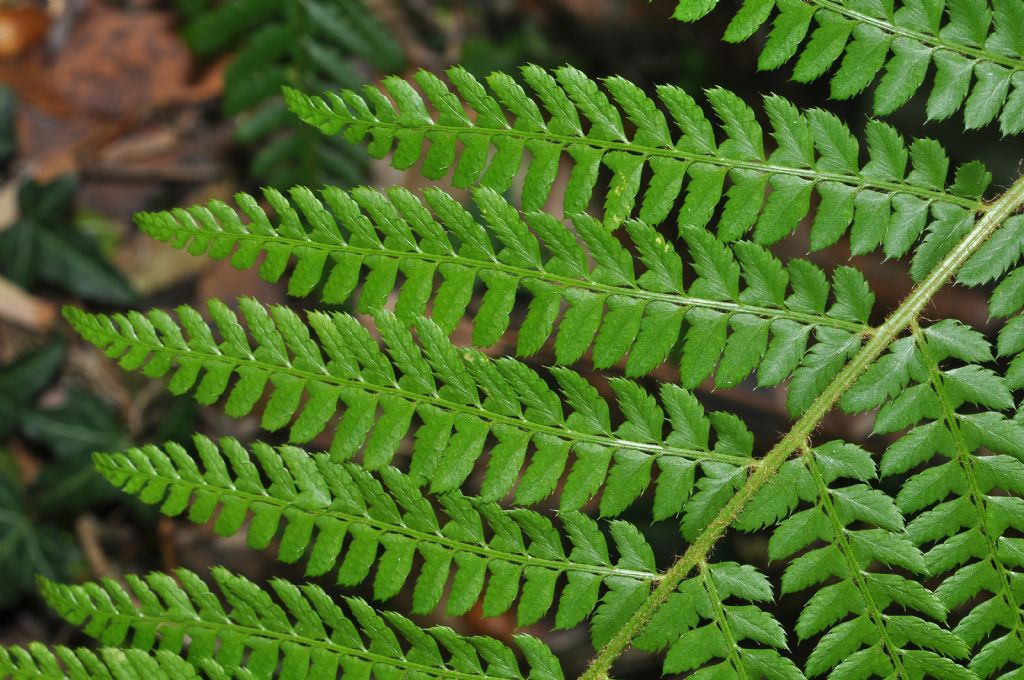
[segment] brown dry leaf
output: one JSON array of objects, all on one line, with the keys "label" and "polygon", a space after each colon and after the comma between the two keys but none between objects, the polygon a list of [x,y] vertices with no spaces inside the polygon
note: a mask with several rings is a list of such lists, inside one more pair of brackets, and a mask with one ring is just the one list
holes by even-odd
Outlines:
[{"label": "brown dry leaf", "polygon": [[19,100],[18,121],[19,148],[31,175],[41,181],[94,165],[96,157],[108,147],[170,107],[189,106],[215,98],[222,91],[224,62],[215,63],[196,81],[192,55],[178,33],[173,11],[150,9],[124,9],[93,0],[78,19],[59,55],[51,59],[38,49],[14,61],[0,62],[0,80],[13,88]]},{"label": "brown dry leaf", "polygon": [[198,122],[193,109],[184,109],[168,123],[165,116],[153,124],[141,126],[116,139],[101,149],[84,169],[87,179],[98,179],[105,182],[176,182],[213,184],[230,173],[222,159],[223,151],[231,142],[224,142],[224,137]]},{"label": "brown dry leaf", "polygon": [[44,333],[51,329],[57,317],[57,308],[53,303],[31,295],[2,277],[0,277],[0,319],[9,322],[38,333]]},{"label": "brown dry leaf", "polygon": [[498,616],[485,617],[481,603],[477,602],[470,611],[461,618],[462,622],[470,628],[473,634],[490,636],[510,643],[517,629],[515,619],[510,611]]},{"label": "brown dry leaf", "polygon": [[77,172],[79,165],[73,148],[52,149],[52,150],[26,164],[26,169],[31,177],[38,183],[45,184],[53,181],[64,175]]},{"label": "brown dry leaf", "polygon": [[130,410],[132,404],[136,397],[136,390],[127,383],[133,381],[138,382],[138,376],[126,373],[116,363],[111,361],[100,350],[79,340],[68,346],[67,355],[62,375],[73,378],[75,383],[97,394],[102,394],[106,400],[114,403],[122,415]]},{"label": "brown dry leaf", "polygon": [[0,59],[9,59],[20,56],[42,41],[46,34],[49,24],[49,20],[46,14],[42,9],[32,6],[9,8],[0,8]]},{"label": "brown dry leaf", "polygon": [[[51,85],[79,114],[119,118],[169,104],[195,101],[198,86],[191,83],[192,55],[178,34],[173,14],[168,11],[124,11],[94,1],[74,31],[50,74]],[[218,90],[203,91],[200,96],[214,96]]]},{"label": "brown dry leaf", "polygon": [[20,178],[16,177],[3,184],[0,188],[0,232],[2,232],[10,227],[18,220],[19,214],[19,206],[18,199],[19,189],[21,182]]},{"label": "brown dry leaf", "polygon": [[48,79],[48,65],[39,49],[22,58],[11,61],[0,61],[0,82],[14,90],[21,105],[30,105],[52,116],[59,117],[70,117],[74,112],[53,88]]},{"label": "brown dry leaf", "polygon": [[141,160],[149,160],[157,156],[165,156],[172,153],[180,144],[179,132],[170,126],[163,126],[152,129],[142,130],[137,133],[124,136],[112,142],[102,151],[101,156],[104,163],[115,164],[129,163]]},{"label": "brown dry leaf", "polygon": [[173,286],[180,282],[199,275],[211,265],[205,258],[191,256],[187,252],[147,238],[133,239],[129,247],[119,249],[115,257],[115,265],[136,292],[145,297]]},{"label": "brown dry leaf", "polygon": [[604,20],[614,15],[620,8],[607,0],[561,0],[562,7],[583,22],[589,21],[593,22]]},{"label": "brown dry leaf", "polygon": [[37,477],[42,467],[42,463],[31,451],[25,444],[16,438],[11,438],[4,444],[11,454],[20,478],[24,484],[31,484]]}]

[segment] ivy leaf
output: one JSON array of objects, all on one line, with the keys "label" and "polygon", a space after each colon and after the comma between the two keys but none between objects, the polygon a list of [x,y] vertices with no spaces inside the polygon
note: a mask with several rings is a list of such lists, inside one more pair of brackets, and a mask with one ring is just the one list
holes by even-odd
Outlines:
[{"label": "ivy leaf", "polygon": [[46,445],[58,455],[65,458],[88,455],[95,451],[123,448],[128,442],[116,413],[96,395],[73,388],[68,391],[65,404],[59,407],[27,410],[22,417],[22,430],[26,437]]},{"label": "ivy leaf", "polygon": [[0,575],[4,580],[5,587],[0,590],[0,605],[6,607],[14,604],[23,593],[35,591],[37,577],[65,578],[71,575],[71,569],[80,554],[72,536],[58,526],[50,522],[40,522],[32,513],[23,492],[6,473],[0,473],[0,535],[4,536],[8,546],[0,554]]},{"label": "ivy leaf", "polygon": [[137,297],[128,284],[103,256],[93,239],[77,231],[72,224],[71,203],[75,182],[66,176],[43,186],[29,182],[20,189],[18,196],[20,211],[18,220],[0,234],[0,273],[23,287],[30,288],[39,282],[55,286],[97,302],[124,306],[137,301]]},{"label": "ivy leaf", "polygon": [[0,368],[0,410],[0,436],[5,435],[20,425],[25,411],[30,408],[36,395],[51,383],[64,359],[64,344],[55,340],[35,351],[19,357],[16,361]]}]

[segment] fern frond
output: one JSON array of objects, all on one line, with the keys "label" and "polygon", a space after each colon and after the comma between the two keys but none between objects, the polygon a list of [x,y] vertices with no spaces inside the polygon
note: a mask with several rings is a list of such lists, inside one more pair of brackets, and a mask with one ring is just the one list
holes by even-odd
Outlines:
[{"label": "fern frond", "polygon": [[[522,73],[535,99],[506,74],[494,74],[487,79],[491,94],[465,70],[455,68],[447,72],[459,95],[434,76],[422,71],[415,78],[437,112],[432,114],[418,92],[406,81],[394,77],[384,81],[384,91],[367,87],[362,97],[349,89],[322,99],[286,89],[286,102],[299,117],[330,135],[342,132],[353,144],[370,135],[369,154],[383,158],[394,146],[393,165],[405,169],[419,161],[425,140],[430,146],[423,159],[423,173],[430,178],[444,177],[454,165],[453,181],[458,187],[479,183],[500,192],[508,191],[521,166],[528,165],[522,192],[523,207],[529,211],[541,209],[547,201],[562,155],[570,156],[574,164],[563,202],[566,214],[586,212],[602,165],[613,174],[604,205],[605,225],[615,227],[635,213],[646,223],[659,224],[679,205],[678,224],[705,227],[722,204],[718,233],[721,241],[735,240],[753,229],[753,241],[766,246],[786,237],[810,212],[814,192],[821,200],[811,231],[812,250],[834,244],[849,228],[855,255],[883,247],[890,258],[905,254],[924,230],[930,210],[975,211],[991,177],[979,162],[961,166],[952,185],[948,185],[949,161],[941,145],[931,140],[917,140],[907,149],[901,136],[891,127],[877,120],[867,125],[868,162],[862,166],[859,142],[836,116],[819,109],[803,112],[781,97],[767,97],[764,104],[778,148],[770,154],[765,153],[764,132],[752,109],[733,93],[719,88],[706,94],[722,125],[717,134],[701,107],[678,87],[660,86],[657,103],[630,82],[618,77],[604,80],[605,89],[570,66],[556,70],[554,76],[532,65]],[[637,211],[642,176],[647,167],[652,174]],[[637,128],[631,136],[625,132],[624,117]],[[670,132],[666,110],[679,132]],[[524,164],[523,153],[528,150],[532,160]],[[464,147],[456,163],[456,144]],[[476,113],[472,120],[463,107]]]},{"label": "fern frond", "polygon": [[205,1],[201,10],[193,9],[183,35],[197,54],[211,56],[232,47],[236,51],[225,73],[223,112],[237,120],[236,139],[245,144],[261,144],[250,161],[249,173],[271,185],[284,187],[297,183],[329,183],[356,184],[364,177],[365,153],[309,131],[308,127],[298,125],[281,100],[280,91],[283,85],[315,91],[360,86],[366,80],[359,67],[367,64],[386,73],[402,69],[403,57],[395,40],[360,0],[348,0],[342,3],[311,0],[226,0],[218,3]]},{"label": "fern frond", "polygon": [[[263,193],[276,214],[276,225],[251,196],[239,193],[236,201],[249,219],[248,225],[225,203],[137,216],[139,227],[156,239],[245,268],[253,266],[262,252],[261,277],[276,282],[295,260],[288,293],[301,296],[317,290],[325,303],[344,303],[363,280],[357,311],[373,314],[388,305],[399,273],[405,277],[394,307],[399,318],[411,325],[431,305],[431,318],[448,334],[465,314],[476,281],[486,289],[474,319],[473,344],[491,346],[503,337],[517,293],[529,293],[531,301],[518,333],[517,354],[534,355],[553,334],[562,307],[554,349],[558,363],[575,363],[592,345],[594,366],[607,369],[627,355],[626,375],[643,375],[660,365],[676,345],[681,343],[681,384],[692,389],[714,372],[717,387],[733,387],[756,369],[760,386],[780,384],[798,367],[816,329],[824,342],[841,343],[872,331],[867,324],[874,298],[862,276],[849,266],[837,269],[830,284],[819,268],[804,260],[792,259],[786,267],[763,247],[743,241],[724,246],[705,230],[684,228],[686,265],[698,275],[684,288],[684,260],[653,228],[639,221],[628,221],[621,236],[612,235],[589,214],[573,215],[574,233],[545,213],[520,214],[491,189],[476,189],[473,201],[485,219],[483,225],[455,200],[439,190],[426,190],[427,208],[409,192],[395,187],[386,195],[362,187],[349,193],[327,188],[321,201],[306,188],[293,188],[290,201],[272,188]],[[637,251],[644,270],[638,274],[630,246]]]},{"label": "fern frond", "polygon": [[[613,379],[610,383],[625,422],[613,429],[610,406],[584,378],[567,368],[550,369],[559,391],[526,365],[511,359],[494,360],[474,351],[456,349],[431,320],[420,320],[418,345],[407,328],[386,312],[377,316],[387,355],[359,322],[346,314],[309,313],[309,327],[286,307],[267,308],[245,297],[239,302],[252,344],[235,314],[222,303],[210,301],[209,310],[224,341],[217,343],[210,327],[192,307],[178,308],[179,324],[161,310],[108,317],[68,308],[65,315],[79,333],[129,370],[139,369],[152,378],[174,371],[167,387],[179,394],[197,385],[195,396],[202,403],[212,403],[227,393],[225,411],[234,418],[249,414],[266,391],[270,394],[261,425],[272,431],[290,424],[289,440],[302,443],[321,433],[342,406],[331,449],[334,460],[347,460],[362,448],[362,464],[370,470],[387,466],[413,425],[413,416],[419,420],[411,464],[412,477],[435,493],[456,489],[465,481],[490,441],[494,443],[483,484],[483,498],[494,501],[510,492],[530,451],[524,478],[514,493],[516,504],[535,504],[552,494],[564,471],[570,471],[559,501],[562,510],[579,509],[610,480],[600,505],[605,515],[621,514],[651,483],[655,463],[659,472],[654,511],[657,518],[675,516],[684,507],[695,532],[704,516],[712,515],[745,478],[754,438],[737,417],[727,413],[706,413],[692,393],[668,383],[659,390],[660,401],[629,379]],[[705,476],[697,482],[698,493],[689,498],[698,466]]]},{"label": "fern frond", "polygon": [[[390,466],[372,474],[351,463],[335,463],[326,454],[310,454],[289,445],[278,449],[256,443],[249,454],[236,440],[223,438],[219,446],[199,435],[195,439],[204,470],[179,446],[170,444],[95,456],[96,468],[115,485],[173,516],[186,512],[191,522],[206,522],[219,510],[214,528],[219,535],[234,535],[248,522],[247,545],[255,549],[266,548],[282,528],[277,558],[292,563],[309,553],[306,575],[323,575],[338,566],[336,582],[351,587],[372,578],[374,599],[391,599],[410,579],[414,581],[412,612],[427,615],[438,606],[451,573],[455,576],[445,611],[452,616],[464,615],[483,595],[482,612],[486,617],[502,614],[518,601],[517,619],[520,626],[534,624],[556,604],[556,627],[571,628],[587,618],[598,604],[603,585],[612,580],[617,590],[641,591],[658,577],[651,548],[635,527],[619,520],[607,524],[617,558],[612,560],[606,535],[595,521],[578,512],[561,512],[557,523],[526,509],[506,510],[492,503],[450,492],[436,496],[438,511],[409,478]],[[412,579],[414,557],[422,560],[418,575]],[[570,550],[566,552],[562,537],[567,536]],[[555,585],[564,576],[565,586]]]},{"label": "fern frond", "polygon": [[[932,64],[936,71],[926,106],[929,119],[942,120],[963,109],[966,128],[982,128],[998,118],[1004,136],[1024,132],[1024,14],[1017,0],[959,0],[880,2],[858,2],[827,0],[745,0],[723,37],[732,43],[747,40],[775,16],[757,66],[765,70],[776,69],[795,58],[794,79],[806,83],[822,77],[838,62],[831,80],[831,97],[844,100],[860,93],[878,78],[873,97],[874,114],[884,116],[903,106],[921,88]],[[681,1],[674,17],[684,21],[700,20],[718,4],[717,0]]]},{"label": "fern frond", "polygon": [[[127,588],[110,579],[73,586],[44,581],[41,589],[47,602],[60,615],[106,645],[129,644],[136,649],[158,648],[177,654],[186,646],[190,662],[212,659],[227,670],[244,667],[257,677],[271,677],[276,671],[282,677],[336,677],[338,673],[354,677],[404,675],[429,678],[514,680],[526,678],[512,650],[493,638],[463,636],[446,627],[421,628],[398,613],[376,610],[359,598],[343,597],[344,607],[316,585],[297,586],[282,579],[271,580],[269,590],[219,567],[211,572],[222,597],[218,597],[195,573],[181,569],[175,572],[177,579],[157,571],[143,578],[127,575]],[[563,675],[556,659],[542,642],[525,634],[515,636],[516,645],[525,657],[531,680],[562,680]]]},{"label": "fern frond", "polygon": [[[972,287],[997,282],[989,298],[989,314],[995,317],[1011,317],[1024,307],[1024,267],[1018,266],[1024,251],[1024,216],[1018,215],[1007,220],[1003,228],[979,250],[965,266],[957,278],[958,283]],[[999,351],[1000,356],[1009,356],[1019,353],[1020,349],[1013,349],[1019,344],[1015,339],[1019,321],[1011,320],[1000,330]],[[1021,370],[1011,368],[1011,373]]]},{"label": "fern frond", "polygon": [[[878,476],[871,454],[853,445],[834,440],[813,450],[805,449],[801,456],[785,463],[774,479],[761,490],[736,523],[737,528],[752,532],[777,523],[767,547],[771,560],[791,559],[782,580],[781,591],[784,595],[814,588],[815,592],[803,608],[795,630],[802,641],[820,637],[804,668],[809,677],[834,672],[859,678],[868,676],[968,678],[973,677],[958,664],[969,652],[961,640],[937,624],[946,620],[947,611],[943,603],[920,583],[897,572],[869,569],[873,563],[908,571],[920,578],[928,573],[924,557],[907,536],[903,516],[891,497],[869,484]],[[797,512],[802,502],[811,505]],[[837,480],[853,481],[844,485]]]},{"label": "fern frond", "polygon": [[72,648],[57,646],[51,649],[39,643],[33,643],[25,647],[14,646],[0,649],[0,677],[12,680],[135,680],[139,678],[147,678],[153,680],[196,680],[200,678],[211,680],[227,680],[233,676],[226,673],[214,662],[210,661],[204,664],[201,671],[181,657],[166,650],[151,652],[134,649],[105,648],[95,651],[83,648]]},{"label": "fern frond", "polygon": [[[757,470],[696,537],[683,555],[668,570],[647,601],[641,605],[607,644],[599,651],[581,680],[599,680],[605,677],[615,660],[638,635],[671,594],[707,556],[724,533],[763,490],[772,486],[793,452],[804,447],[822,418],[866,373],[908,327],[913,327],[928,302],[1004,223],[1018,211],[1024,202],[1024,181],[1018,181],[1008,192],[993,202],[974,228],[947,254],[887,319],[863,348],[849,361],[787,434],[760,460]],[[920,644],[912,643],[919,648],[899,652],[903,665],[919,669],[920,673],[956,677],[974,677],[950,660],[938,657],[928,648],[935,645],[932,635],[919,635]],[[883,589],[886,607],[893,601],[907,601],[907,607],[941,610],[940,619],[946,615],[941,603],[926,590],[921,597],[907,597],[901,592],[886,593]],[[882,579],[874,578],[873,582],[881,581],[883,586],[911,584],[906,594],[912,596],[921,585],[895,574],[884,574]],[[870,650],[842,662],[861,666],[858,674],[871,673],[862,666],[877,658]],[[841,533],[847,525],[840,515]],[[903,516],[897,510],[896,516],[902,526]],[[887,507],[896,507],[890,499]]]},{"label": "fern frond", "polygon": [[[1014,408],[1013,397],[1002,377],[976,363],[992,358],[989,342],[977,332],[952,322],[941,322],[900,341],[901,346],[882,359],[896,376],[887,391],[898,389],[885,400],[876,420],[875,431],[886,432],[913,428],[888,448],[882,460],[883,477],[904,476],[896,500],[902,512],[914,517],[908,526],[909,537],[919,546],[930,546],[924,557],[930,573],[943,580],[935,592],[946,607],[955,612],[970,601],[971,611],[960,618],[952,630],[972,649],[970,669],[983,679],[1011,669],[1020,671],[1024,657],[1024,597],[1018,570],[1024,565],[1019,539],[1005,535],[1008,528],[1022,528],[1020,495],[1024,489],[1024,426],[999,412]],[[951,360],[965,362],[963,366],[946,369],[940,365]],[[900,354],[898,363],[890,358]]]},{"label": "fern frond", "polygon": [[[295,188],[195,208],[139,216],[144,230],[172,246],[253,268],[270,282],[289,276],[289,293],[352,306],[367,316],[263,306],[252,299],[177,310],[107,315],[64,310],[75,330],[127,370],[139,370],[238,418],[259,411],[263,427],[298,445],[320,437],[326,453],[196,436],[196,457],[174,443],[94,456],[95,464],[112,483],[166,513],[212,524],[218,534],[245,533],[254,549],[277,543],[278,558],[386,600],[408,591],[415,613],[480,611],[531,626],[550,616],[556,628],[586,624],[596,651],[579,680],[606,680],[627,648],[664,654],[664,672],[693,678],[1014,680],[1024,675],[1024,415],[1013,390],[1024,389],[1024,177],[991,202],[983,199],[993,176],[978,162],[952,169],[944,148],[928,139],[906,142],[892,126],[872,120],[860,141],[838,117],[769,95],[760,114],[727,89],[709,89],[707,112],[679,88],[662,87],[650,96],[621,77],[593,81],[569,66],[551,72],[529,65],[520,81],[495,73],[483,84],[459,67],[448,71],[450,86],[430,73],[318,98],[287,88],[285,103],[307,123],[350,144],[368,139],[370,154],[474,190],[470,207],[443,193]],[[41,591],[58,613],[107,645],[131,645],[139,657],[95,662],[114,677],[185,663],[212,677],[562,680],[562,668],[545,644],[517,635],[514,646],[417,623],[354,598],[276,579],[263,587],[218,567],[209,586],[188,570],[71,586],[44,580]],[[760,66],[773,69],[799,53],[798,76],[817,79],[840,59],[832,94],[850,97],[877,80],[875,111],[888,114],[911,98],[935,64],[929,116],[942,119],[962,108],[969,128],[1000,119],[1004,132],[1024,132],[1024,1],[1009,0],[745,0],[728,37],[745,39],[774,16]],[[770,250],[806,221],[813,251],[847,240],[852,253],[906,259],[916,284],[877,326],[870,324],[874,297],[865,276],[850,266],[826,274],[802,259],[783,264]],[[756,373],[759,385],[786,385],[793,426],[756,460],[751,433],[735,414],[707,412],[692,391],[700,384],[732,388]],[[272,78],[320,0],[233,0],[265,18],[290,9],[287,29],[271,24],[239,62]],[[731,529],[764,535],[769,560],[784,563],[779,593],[799,603],[795,650],[774,613],[774,588],[758,568],[709,559]],[[999,332],[997,358],[986,335],[951,318],[920,327],[926,310],[952,280],[964,286],[993,285],[991,315],[1011,318]],[[552,344],[556,366],[543,369],[456,345],[450,339],[481,291],[471,317],[475,346],[495,346],[525,297],[517,353],[528,357]],[[850,414],[874,412],[872,434],[888,438],[879,469],[868,451],[840,440],[819,444],[814,435],[836,407]],[[639,526],[618,519],[651,493],[654,520],[678,520],[684,546],[663,571]],[[93,657],[41,650],[0,654],[0,668],[53,671]],[[566,367],[590,352],[599,369],[623,364],[627,375],[594,381]],[[637,382],[670,357],[680,365],[680,385]],[[562,218],[546,214],[563,161],[570,167]],[[719,0],[688,0],[677,13],[682,20],[704,17]],[[259,101],[263,82],[248,77],[232,102]],[[679,218],[678,245],[661,234],[670,216]],[[587,214],[596,193],[605,207],[603,221]],[[523,212],[502,196],[521,185]],[[500,503],[551,508],[553,516]],[[323,55],[313,72],[338,62]]]},{"label": "fern frond", "polygon": [[762,603],[773,601],[772,588],[767,578],[751,566],[728,562],[704,565],[698,576],[685,580],[660,609],[635,642],[637,648],[652,652],[667,651],[663,665],[663,674],[674,674],[699,670],[698,675],[710,677],[775,678],[782,680],[798,680],[805,677],[791,661],[781,656],[780,651],[788,648],[785,630],[773,616],[761,608]]}]

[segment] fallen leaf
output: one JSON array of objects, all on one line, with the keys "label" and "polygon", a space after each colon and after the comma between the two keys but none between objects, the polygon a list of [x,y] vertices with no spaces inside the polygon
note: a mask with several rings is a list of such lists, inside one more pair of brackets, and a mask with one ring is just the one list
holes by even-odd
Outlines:
[{"label": "fallen leaf", "polygon": [[126,11],[94,2],[79,21],[60,57],[53,66],[50,79],[54,89],[80,113],[101,117],[123,117],[175,103],[194,100],[193,59],[190,51],[178,34],[173,11]]},{"label": "fallen leaf", "polygon": [[22,55],[37,44],[45,37],[50,20],[42,9],[32,6],[24,6],[5,9],[0,9],[0,59],[9,59]]},{"label": "fallen leaf", "polygon": [[0,276],[0,319],[20,326],[38,333],[44,333],[51,329],[57,317],[57,306],[45,300],[31,295]]},{"label": "fallen leaf", "polygon": [[0,232],[2,232],[10,227],[17,221],[19,216],[18,201],[18,189],[22,180],[19,178],[15,178],[0,186]]}]

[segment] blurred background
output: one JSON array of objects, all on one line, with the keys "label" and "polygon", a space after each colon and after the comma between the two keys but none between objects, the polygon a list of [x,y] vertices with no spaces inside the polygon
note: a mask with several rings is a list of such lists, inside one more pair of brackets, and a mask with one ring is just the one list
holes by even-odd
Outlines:
[{"label": "blurred background", "polygon": [[[285,110],[278,94],[283,83],[314,92],[375,82],[385,75],[461,64],[478,77],[531,62],[550,67],[569,62],[593,76],[624,75],[651,92],[656,83],[678,84],[694,92],[722,83],[756,105],[757,94],[779,93],[806,107],[826,101],[827,81],[808,87],[789,82],[787,69],[761,75],[755,70],[759,38],[738,47],[719,42],[736,0],[695,28],[670,21],[673,0],[143,0],[0,0],[0,644],[80,642],[79,634],[50,615],[35,594],[35,575],[71,581],[183,566],[198,570],[220,563],[259,580],[275,573],[301,578],[301,570],[275,563],[273,549],[254,554],[244,546],[244,533],[224,540],[207,527],[167,518],[115,491],[90,469],[89,453],[147,442],[187,441],[191,432],[268,439],[255,417],[231,422],[217,407],[201,408],[139,375],[127,374],[73,336],[60,318],[60,305],[73,304],[99,311],[172,306],[252,295],[267,303],[286,302],[284,288],[259,281],[255,269],[243,272],[166,247],[141,236],[131,223],[132,213],[198,203],[265,186],[427,184],[412,171],[400,174],[362,152],[297,123]],[[994,172],[996,192],[1016,171],[1023,149],[989,134],[964,134],[958,122],[924,125],[921,103],[914,101],[893,119],[907,137],[934,135],[950,147],[954,162],[982,157]],[[700,394],[709,409],[729,409],[746,417],[762,451],[787,427],[783,394],[742,388]],[[876,292],[878,317],[897,303],[909,285],[902,264],[858,257]],[[958,291],[939,298],[935,312],[987,327],[984,292]],[[578,670],[591,653],[584,629],[550,634],[542,624],[536,629],[565,660],[568,673]],[[749,560],[777,578],[761,539],[738,536],[725,541],[715,558]],[[513,617],[449,619],[438,613],[437,622],[508,639],[514,631]],[[665,565],[681,548],[676,527],[667,522],[647,530]],[[862,441],[871,427],[867,420],[826,420],[824,434]],[[864,126],[867,98],[828,105],[859,131]],[[640,654],[625,658],[622,676],[655,677],[661,664]],[[812,257],[828,269],[851,259],[842,242]],[[807,243],[798,236],[780,246],[785,254],[805,256]],[[783,602],[780,620],[791,626],[800,604]],[[511,354],[514,337],[492,351]],[[650,517],[642,502],[631,519]],[[653,379],[673,380],[671,367]],[[468,345],[468,331],[455,337]]]}]

